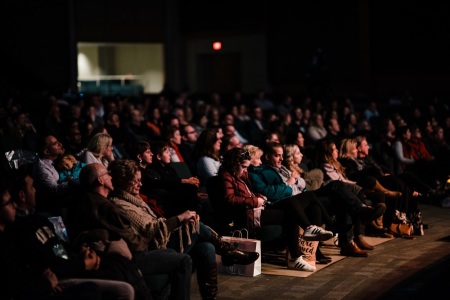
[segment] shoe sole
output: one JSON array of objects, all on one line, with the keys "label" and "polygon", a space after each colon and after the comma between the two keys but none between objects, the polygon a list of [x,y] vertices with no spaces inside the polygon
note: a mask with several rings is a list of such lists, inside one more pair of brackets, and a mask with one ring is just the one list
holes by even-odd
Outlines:
[{"label": "shoe sole", "polygon": [[332,260],[330,259],[320,259],[316,261],[316,264],[328,264],[332,262]]},{"label": "shoe sole", "polygon": [[367,254],[355,255],[357,254],[350,254],[340,253],[341,256],[357,257],[367,257],[369,256],[368,252]]},{"label": "shoe sole", "polygon": [[299,269],[294,267],[289,267],[288,265],[287,269],[290,270],[300,271],[309,272],[314,272],[318,269],[315,268],[312,270]]}]

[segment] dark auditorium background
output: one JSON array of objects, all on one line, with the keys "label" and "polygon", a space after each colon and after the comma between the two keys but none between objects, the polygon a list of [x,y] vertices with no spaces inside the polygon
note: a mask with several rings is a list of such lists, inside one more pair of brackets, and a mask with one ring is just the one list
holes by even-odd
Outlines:
[{"label": "dark auditorium background", "polygon": [[[0,69],[0,97],[21,94],[26,100],[43,91],[66,91],[70,88],[75,89],[77,80],[76,45],[77,41],[90,42],[164,43],[164,58],[165,86],[174,90],[187,89],[186,58],[184,54],[186,40],[198,37],[211,37],[218,38],[253,33],[265,35],[267,59],[258,63],[266,65],[267,73],[268,91],[272,93],[287,93],[301,95],[307,93],[311,83],[306,78],[311,58],[320,48],[326,59],[325,69],[318,75],[318,82],[331,90],[334,95],[360,95],[384,103],[392,96],[403,97],[408,95],[420,101],[449,97],[450,14],[448,2],[442,1],[295,1],[239,1],[141,0],[113,1],[61,0],[35,1],[3,1],[0,5],[1,45],[3,56]],[[234,89],[246,89],[238,83],[229,90],[218,91],[226,93]]]}]

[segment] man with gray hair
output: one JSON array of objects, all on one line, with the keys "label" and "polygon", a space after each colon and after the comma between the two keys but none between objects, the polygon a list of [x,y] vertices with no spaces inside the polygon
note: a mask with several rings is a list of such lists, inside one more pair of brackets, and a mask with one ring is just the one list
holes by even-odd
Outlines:
[{"label": "man with gray hair", "polygon": [[[108,199],[108,193],[114,189],[109,172],[102,164],[96,163],[87,165],[83,168],[80,174],[80,183],[86,195],[70,209],[68,214],[70,225],[75,232],[69,234],[77,234],[85,230],[100,229],[106,229],[109,233],[111,239],[122,237],[128,243],[132,243],[134,239],[139,239],[140,237],[132,233],[133,230],[128,220],[124,219],[113,202]],[[172,249],[163,249],[150,251],[136,252],[132,253],[132,259],[141,271],[145,280],[155,297],[162,296],[169,292],[174,299],[190,299],[190,291],[192,267],[192,262],[190,256],[186,254],[178,253]]]}]

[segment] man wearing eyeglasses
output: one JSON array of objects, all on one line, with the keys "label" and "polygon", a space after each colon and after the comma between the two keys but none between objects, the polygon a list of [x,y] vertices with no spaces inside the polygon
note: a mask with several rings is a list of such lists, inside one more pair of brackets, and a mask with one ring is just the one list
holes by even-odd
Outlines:
[{"label": "man wearing eyeglasses", "polygon": [[[73,206],[69,208],[68,217],[68,229],[72,228],[68,235],[75,235],[86,230],[97,228],[107,230],[111,237],[117,237],[121,236],[131,244],[142,244],[143,237],[136,235],[128,219],[124,219],[115,204],[108,199],[108,194],[115,189],[111,180],[112,178],[107,169],[101,164],[96,163],[86,165],[80,173],[80,181],[84,194]],[[192,267],[192,261],[189,255],[180,253],[170,249],[134,252],[131,259],[136,263],[149,287],[152,291],[152,295],[156,298],[166,298],[169,287],[173,297],[172,299],[189,299],[189,292]]]},{"label": "man wearing eyeglasses", "polygon": [[179,146],[179,150],[190,170],[192,175],[195,176],[196,174],[196,162],[194,154],[195,145],[197,141],[198,135],[197,131],[195,129],[192,125],[187,124],[181,127],[180,131],[182,139],[181,143]]}]

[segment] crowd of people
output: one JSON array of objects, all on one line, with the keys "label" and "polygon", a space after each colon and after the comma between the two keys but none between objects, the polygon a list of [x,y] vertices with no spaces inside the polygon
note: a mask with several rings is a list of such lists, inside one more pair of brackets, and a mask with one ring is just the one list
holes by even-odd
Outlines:
[{"label": "crowd of people", "polygon": [[[218,92],[205,100],[189,94],[107,98],[97,95],[66,99],[51,95],[34,110],[13,98],[0,102],[0,148],[5,155],[0,183],[0,237],[2,241],[1,272],[9,276],[1,291],[16,299],[190,299],[191,274],[196,272],[199,290],[203,299],[217,299],[218,290],[216,254],[220,255],[223,265],[254,263],[260,253],[242,251],[223,241],[216,228],[220,228],[207,188],[212,178],[219,179],[216,191],[230,207],[245,211],[241,221],[251,233],[265,225],[278,225],[283,228],[286,250],[286,266],[290,269],[313,272],[317,268],[305,259],[299,241],[324,241],[336,236],[341,255],[366,258],[374,247],[365,240],[364,236],[393,237],[390,226],[402,212],[414,225],[414,234],[421,236],[430,225],[420,211],[421,203],[440,205],[450,194],[445,187],[450,175],[450,108],[438,102],[398,112],[378,109],[375,101],[356,107],[349,98],[326,103],[307,97],[297,99],[288,95],[278,102],[260,90],[253,98],[246,99],[238,92],[224,101]],[[180,176],[174,165],[184,163],[190,174],[186,177]],[[49,220],[61,215],[62,225],[56,226]],[[328,262],[318,246],[317,260]]]}]

